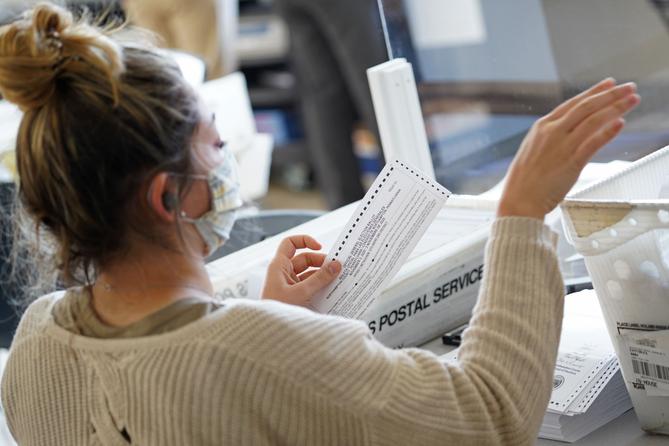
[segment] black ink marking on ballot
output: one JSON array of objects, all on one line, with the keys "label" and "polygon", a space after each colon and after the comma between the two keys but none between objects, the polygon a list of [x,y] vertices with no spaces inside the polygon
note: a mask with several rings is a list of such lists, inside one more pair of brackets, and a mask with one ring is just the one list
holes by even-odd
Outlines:
[{"label": "black ink marking on ballot", "polygon": [[328,255],[328,260],[339,260],[343,267],[340,276],[328,287],[313,299],[311,306],[315,311],[359,319],[397,272],[450,196],[450,192],[410,166],[396,160],[386,165],[351,217]]}]

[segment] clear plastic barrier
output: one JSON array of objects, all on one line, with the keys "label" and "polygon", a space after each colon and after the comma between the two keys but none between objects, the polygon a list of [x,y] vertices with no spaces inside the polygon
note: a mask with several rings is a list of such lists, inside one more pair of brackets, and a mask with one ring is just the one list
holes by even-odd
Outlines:
[{"label": "clear plastic barrier", "polygon": [[636,81],[643,100],[641,106],[628,117],[626,130],[601,152],[594,161],[635,160],[669,143],[669,1],[641,0],[379,0],[386,24],[386,35],[391,57],[404,57],[413,64],[437,177],[441,184],[458,193],[480,193],[491,187],[502,178],[523,137],[534,121],[564,100],[605,77],[612,76],[620,82]]}]

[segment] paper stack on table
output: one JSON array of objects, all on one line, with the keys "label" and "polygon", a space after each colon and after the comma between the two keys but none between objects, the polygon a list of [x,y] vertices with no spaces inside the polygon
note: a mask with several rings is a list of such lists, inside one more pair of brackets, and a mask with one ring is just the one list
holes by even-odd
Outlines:
[{"label": "paper stack on table", "polygon": [[565,301],[564,318],[553,385],[553,391],[538,437],[569,442],[575,442],[631,409],[632,405],[620,369],[595,292],[590,290],[568,295]]},{"label": "paper stack on table", "polygon": [[632,407],[614,350],[607,332],[605,322],[594,291],[587,290],[566,296],[563,326],[550,403],[542,424],[539,436],[543,438],[574,442],[616,418]]},{"label": "paper stack on table", "polygon": [[[574,442],[603,426],[633,407],[620,372],[620,368],[607,332],[604,320],[594,290],[586,290],[566,296],[563,326],[553,384],[553,392],[538,437],[567,442]],[[457,349],[440,357],[446,363],[457,363]]]}]

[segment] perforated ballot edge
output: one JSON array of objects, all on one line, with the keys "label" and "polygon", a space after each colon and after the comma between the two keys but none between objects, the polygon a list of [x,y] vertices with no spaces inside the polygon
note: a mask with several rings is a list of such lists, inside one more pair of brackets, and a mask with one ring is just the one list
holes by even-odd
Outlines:
[{"label": "perforated ballot edge", "polygon": [[360,318],[384,289],[384,284],[395,276],[451,194],[448,190],[406,163],[396,160],[386,165],[356,209],[327,256],[328,261],[339,260],[343,267],[340,276],[313,299],[310,306],[314,311],[354,318]]}]

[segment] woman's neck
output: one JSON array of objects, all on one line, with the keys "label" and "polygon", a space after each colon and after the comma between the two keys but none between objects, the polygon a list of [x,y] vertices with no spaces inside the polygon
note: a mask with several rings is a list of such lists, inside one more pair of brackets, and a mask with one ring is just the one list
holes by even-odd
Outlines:
[{"label": "woman's neck", "polygon": [[144,249],[134,249],[122,259],[111,262],[101,269],[95,284],[91,287],[93,299],[93,308],[103,322],[112,326],[127,326],[185,297],[195,297],[210,298],[213,294],[213,288],[202,260],[180,253],[158,248],[155,245]]}]

